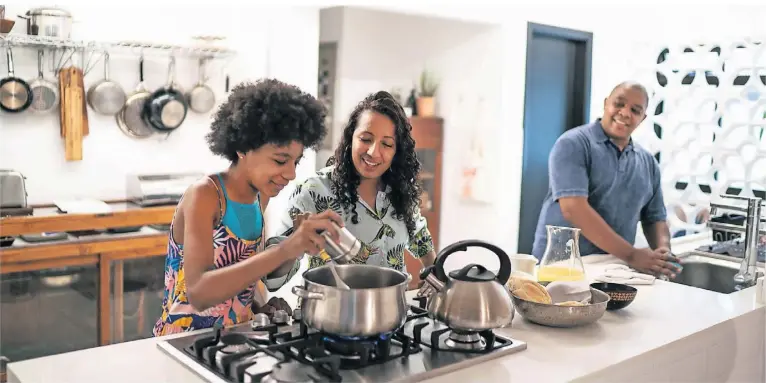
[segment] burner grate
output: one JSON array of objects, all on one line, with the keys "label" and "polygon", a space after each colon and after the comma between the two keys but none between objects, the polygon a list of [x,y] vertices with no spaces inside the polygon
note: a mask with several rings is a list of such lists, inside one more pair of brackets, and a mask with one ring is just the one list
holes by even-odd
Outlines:
[{"label": "burner grate", "polygon": [[339,356],[341,363],[340,368],[346,370],[352,370],[383,363],[399,358],[405,357],[423,350],[411,338],[398,331],[397,332],[376,337],[362,338],[346,338],[325,334],[318,334],[324,353]]},{"label": "burner grate", "polygon": [[[486,353],[513,345],[513,341],[507,338],[501,337],[496,335],[493,330],[486,330],[478,332],[480,338],[484,340],[486,346],[476,349],[460,348],[460,349],[447,346],[445,340],[453,330],[448,327],[430,331],[430,335],[427,340],[423,339],[424,329],[434,324],[430,321],[413,324],[412,338],[415,343],[427,346],[433,350],[442,351],[449,351],[465,353]],[[407,322],[413,321],[417,319],[428,318],[428,312],[424,309],[425,303],[421,300],[419,306],[409,306],[413,314],[408,316]]]}]

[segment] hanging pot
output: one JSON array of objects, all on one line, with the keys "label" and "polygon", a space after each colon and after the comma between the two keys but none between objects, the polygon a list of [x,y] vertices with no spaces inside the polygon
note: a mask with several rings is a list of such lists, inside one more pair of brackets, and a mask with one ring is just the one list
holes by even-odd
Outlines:
[{"label": "hanging pot", "polygon": [[188,106],[184,95],[176,86],[174,78],[175,74],[175,57],[171,57],[169,68],[168,82],[166,86],[153,92],[144,105],[142,116],[145,122],[156,130],[167,132],[174,130],[182,124],[187,114]]},{"label": "hanging pot", "polygon": [[191,110],[198,113],[208,113],[215,105],[215,95],[212,89],[206,85],[207,77],[205,71],[205,59],[199,59],[199,77],[198,84],[193,89],[188,92],[187,97],[188,104]]},{"label": "hanging pot", "polygon": [[28,83],[22,79],[15,76],[14,71],[12,51],[11,47],[7,46],[6,50],[8,70],[8,76],[0,81],[0,109],[12,113],[17,113],[26,110],[31,104],[33,100],[33,94]]},{"label": "hanging pot", "polygon": [[38,113],[46,113],[51,111],[59,104],[60,100],[59,88],[58,84],[44,78],[43,71],[43,66],[42,62],[43,58],[43,51],[41,48],[38,52],[38,78],[32,80],[28,83],[33,94],[33,101],[29,109]]},{"label": "hanging pot", "polygon": [[99,114],[113,116],[117,114],[124,106],[127,98],[126,94],[122,87],[116,82],[109,80],[109,54],[107,51],[104,56],[104,79],[92,85],[87,93],[87,101],[91,108]]}]

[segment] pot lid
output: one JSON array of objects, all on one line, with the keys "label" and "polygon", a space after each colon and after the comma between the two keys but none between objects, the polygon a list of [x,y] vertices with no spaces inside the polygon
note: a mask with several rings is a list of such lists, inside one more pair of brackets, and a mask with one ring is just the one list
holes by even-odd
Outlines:
[{"label": "pot lid", "polygon": [[65,17],[71,17],[71,13],[61,8],[51,7],[42,7],[38,8],[34,8],[27,11],[26,16],[44,16]]},{"label": "pot lid", "polygon": [[449,276],[453,279],[461,281],[476,282],[488,282],[496,280],[496,275],[492,272],[488,270],[483,266],[478,264],[469,264],[461,269],[450,272]]}]

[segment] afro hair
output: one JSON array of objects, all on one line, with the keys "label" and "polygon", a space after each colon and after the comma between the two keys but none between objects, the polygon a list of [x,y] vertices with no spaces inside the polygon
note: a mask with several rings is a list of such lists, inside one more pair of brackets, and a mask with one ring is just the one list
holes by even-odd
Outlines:
[{"label": "afro hair", "polygon": [[321,102],[309,94],[302,91],[296,86],[273,79],[262,79],[254,83],[246,82],[234,87],[227,101],[219,107],[206,139],[212,153],[219,155],[236,164],[238,157],[237,152],[243,153],[257,149],[266,144],[287,145],[293,141],[301,142],[306,148],[316,148],[326,134],[325,120],[326,110]]}]

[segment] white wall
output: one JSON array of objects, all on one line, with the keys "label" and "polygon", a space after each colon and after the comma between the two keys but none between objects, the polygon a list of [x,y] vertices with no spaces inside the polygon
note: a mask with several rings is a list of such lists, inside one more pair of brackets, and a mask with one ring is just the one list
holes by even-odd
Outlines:
[{"label": "white wall", "polygon": [[[672,1],[653,1],[639,6],[587,4],[568,5],[542,0],[534,3],[480,8],[466,5],[436,5],[431,2],[422,2],[370,7],[457,19],[488,22],[499,26],[499,31],[486,33],[484,43],[476,42],[473,48],[481,58],[497,58],[497,62],[487,63],[492,68],[500,68],[500,77],[492,76],[493,82],[468,84],[473,91],[488,94],[500,93],[499,110],[490,124],[492,129],[491,143],[495,153],[491,161],[496,172],[494,186],[497,191],[492,206],[459,206],[449,200],[451,191],[459,186],[454,175],[455,160],[465,134],[447,117],[443,194],[446,198],[443,204],[441,238],[442,246],[470,236],[493,241],[508,251],[516,250],[519,211],[523,137],[523,119],[527,21],[593,32],[591,120],[601,115],[603,100],[615,84],[633,78],[640,69],[642,61],[651,60],[651,54],[658,45],[704,41],[720,41],[729,37],[766,36],[766,10],[764,6],[675,6]],[[469,66],[441,75],[474,78],[470,58]],[[446,87],[437,98],[443,113],[448,99],[456,97],[456,93]],[[450,37],[431,36],[437,45]],[[376,44],[371,43],[366,53],[374,52]]]},{"label": "white wall", "polygon": [[[126,174],[193,171],[210,172],[222,170],[228,165],[226,161],[211,154],[204,140],[211,116],[190,112],[184,124],[168,138],[134,140],[121,133],[112,118],[97,115],[89,110],[90,135],[84,139],[82,162],[65,162],[63,140],[59,137],[57,112],[42,116],[25,113],[16,115],[0,114],[0,167],[18,170],[26,176],[30,204],[49,203],[58,198],[87,197],[106,199],[124,199]],[[73,32],[73,39],[104,41],[138,40],[190,45],[194,35],[221,35],[227,37],[226,44],[239,53],[228,66],[232,85],[245,80],[253,80],[268,75],[296,85],[316,95],[317,44],[319,32],[319,9],[314,7],[211,6],[190,4],[179,6],[154,4],[150,13],[144,6],[111,5],[83,5],[68,7],[78,21]],[[124,87],[127,92],[132,92],[137,83],[138,55],[112,54],[110,76]],[[155,88],[165,84],[167,73],[167,56],[146,56],[145,77],[149,88]],[[36,75],[36,51],[18,46],[13,52],[17,76],[33,79]],[[177,77],[182,87],[187,90],[196,83],[196,63],[189,59],[178,59]],[[211,64],[209,84],[216,93],[219,103],[224,98],[223,61]],[[299,178],[314,170],[314,152],[307,153],[299,169]],[[102,78],[102,64],[85,76],[85,88]],[[30,6],[8,5],[7,15],[23,14]],[[269,211],[279,210],[284,201],[281,197],[271,203]],[[0,66],[4,72],[6,63],[4,54]]]}]

